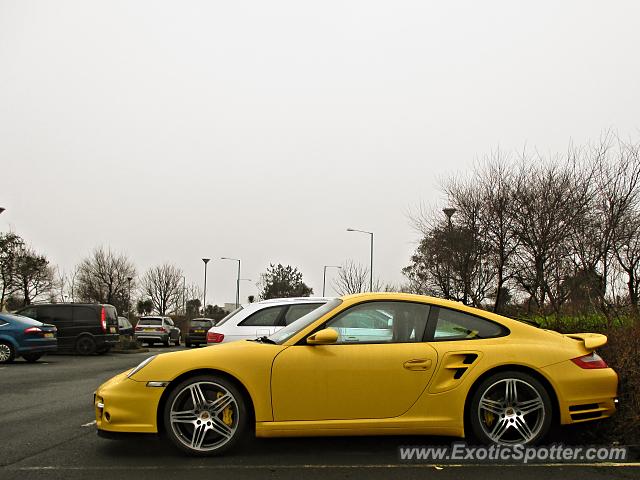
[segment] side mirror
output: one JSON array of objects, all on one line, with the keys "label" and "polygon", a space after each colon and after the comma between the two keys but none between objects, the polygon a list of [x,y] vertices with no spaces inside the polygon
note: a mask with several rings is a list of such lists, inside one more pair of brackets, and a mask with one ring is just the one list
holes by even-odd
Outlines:
[{"label": "side mirror", "polygon": [[332,328],[327,328],[317,332],[311,336],[307,337],[306,342],[309,345],[322,345],[333,344],[337,342],[339,336],[337,331]]}]

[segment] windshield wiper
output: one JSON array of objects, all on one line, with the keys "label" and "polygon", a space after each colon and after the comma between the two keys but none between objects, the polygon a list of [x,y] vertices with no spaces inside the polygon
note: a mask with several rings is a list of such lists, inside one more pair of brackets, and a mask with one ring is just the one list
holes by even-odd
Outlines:
[{"label": "windshield wiper", "polygon": [[277,343],[266,336],[262,336],[257,338],[254,341],[261,343],[274,344],[276,344]]}]

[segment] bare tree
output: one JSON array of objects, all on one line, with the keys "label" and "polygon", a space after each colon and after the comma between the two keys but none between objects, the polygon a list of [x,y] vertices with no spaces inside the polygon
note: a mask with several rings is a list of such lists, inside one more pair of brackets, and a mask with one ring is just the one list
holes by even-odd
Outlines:
[{"label": "bare tree", "polygon": [[633,215],[628,215],[618,230],[614,250],[615,254],[620,266],[627,276],[626,281],[629,303],[633,312],[637,318],[639,313],[640,291],[640,212],[635,211]]},{"label": "bare tree", "polygon": [[19,286],[17,286],[15,280],[16,260],[19,254],[24,248],[24,241],[19,235],[12,233],[0,234],[0,312],[4,308],[7,297],[19,290]]},{"label": "bare tree", "polygon": [[161,315],[165,315],[169,311],[177,309],[181,305],[182,299],[182,281],[183,273],[181,269],[171,264],[165,264],[150,268],[145,274],[141,282],[141,288],[143,293],[151,299],[154,310]]},{"label": "bare tree", "polygon": [[364,292],[368,290],[369,282],[369,269],[360,264],[348,259],[338,271],[336,278],[332,282],[335,290],[340,295],[346,295]]},{"label": "bare tree", "polygon": [[45,256],[37,254],[32,248],[24,248],[19,251],[15,261],[14,283],[18,287],[18,291],[22,298],[23,305],[27,305],[35,301],[44,296],[50,296],[53,288],[53,270]]},{"label": "bare tree", "polygon": [[133,278],[132,287],[135,287],[136,268],[126,255],[115,253],[109,248],[97,247],[91,255],[83,260],[78,267],[74,296],[83,301],[113,304],[119,311],[126,311],[128,297],[129,277]]}]

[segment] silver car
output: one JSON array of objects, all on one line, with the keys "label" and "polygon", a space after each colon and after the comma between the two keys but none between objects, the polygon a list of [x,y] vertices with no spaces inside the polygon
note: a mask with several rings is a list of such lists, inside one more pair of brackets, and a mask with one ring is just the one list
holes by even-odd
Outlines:
[{"label": "silver car", "polygon": [[138,342],[151,344],[156,343],[162,343],[168,347],[172,342],[176,345],[180,345],[181,341],[181,331],[174,323],[171,318],[160,316],[149,316],[140,318],[135,328],[134,335]]}]

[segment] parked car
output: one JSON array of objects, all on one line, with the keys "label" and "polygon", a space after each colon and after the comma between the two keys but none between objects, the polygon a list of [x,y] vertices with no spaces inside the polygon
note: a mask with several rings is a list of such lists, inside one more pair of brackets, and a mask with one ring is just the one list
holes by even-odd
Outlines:
[{"label": "parked car", "polygon": [[185,343],[186,347],[197,346],[207,343],[207,331],[215,325],[215,320],[206,318],[196,318],[189,321],[188,331],[185,335]]},{"label": "parked car", "polygon": [[119,334],[121,335],[132,336],[133,334],[134,329],[132,325],[126,317],[119,316],[118,319],[118,324]]},{"label": "parked car", "polygon": [[[97,388],[94,401],[98,434],[111,437],[128,432],[161,433],[182,451],[199,456],[219,454],[232,448],[250,436],[265,437],[344,435],[442,435],[456,437],[472,436],[482,444],[532,445],[543,440],[553,426],[601,420],[616,413],[618,376],[595,351],[607,343],[605,335],[590,333],[561,334],[456,302],[418,295],[395,293],[368,293],[337,298],[292,323],[270,337],[148,357],[135,368],[120,374]],[[371,332],[387,329],[387,333],[373,340]]]},{"label": "parked car", "polygon": [[300,297],[292,298],[270,299],[242,306],[230,313],[208,331],[207,336],[207,344],[211,345],[246,339],[254,339],[259,337],[271,335],[296,320],[326,303],[330,299],[319,297]]},{"label": "parked car", "polygon": [[44,354],[56,351],[57,347],[56,328],[55,326],[43,323],[23,316],[8,314],[0,314],[0,363],[8,363],[13,361],[16,357],[21,356],[28,362],[35,362]]},{"label": "parked car", "polygon": [[95,353],[104,354],[117,344],[119,336],[118,331],[117,311],[112,305],[102,304],[59,303],[55,304],[33,304],[17,311],[17,314],[29,317],[38,321],[57,326],[58,350],[63,351],[73,351],[82,355],[89,355]]},{"label": "parked car", "polygon": [[147,316],[140,318],[135,328],[134,335],[136,339],[142,343],[152,344],[158,342],[162,343],[168,347],[172,341],[176,345],[180,345],[181,341],[181,331],[174,323],[170,317],[162,316]]}]

